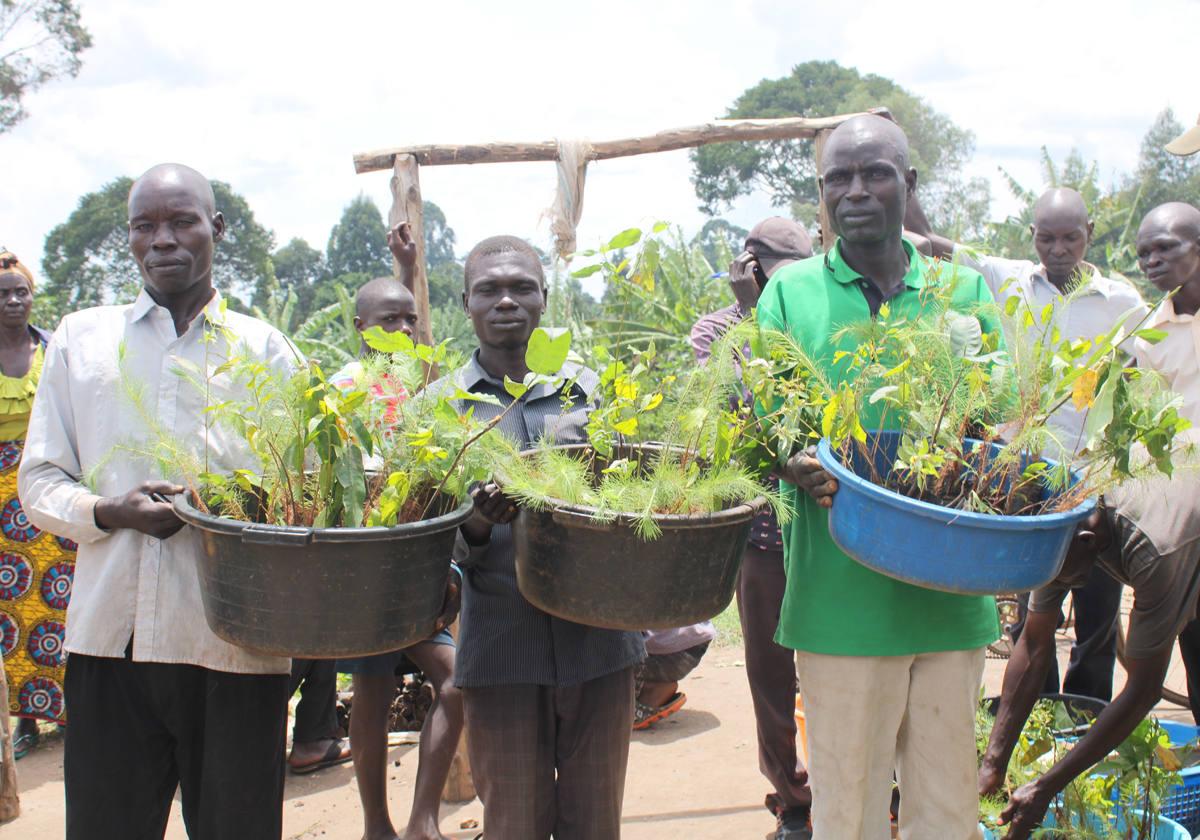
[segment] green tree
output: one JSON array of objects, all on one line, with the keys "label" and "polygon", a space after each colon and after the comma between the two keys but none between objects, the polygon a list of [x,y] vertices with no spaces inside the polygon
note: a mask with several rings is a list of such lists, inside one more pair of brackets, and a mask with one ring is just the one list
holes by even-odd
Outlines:
[{"label": "green tree", "polygon": [[[93,193],[85,194],[67,220],[47,234],[43,263],[48,283],[39,291],[37,315],[44,323],[52,324],[68,312],[91,306],[132,301],[141,285],[140,273],[129,251],[127,237],[127,196],[134,179],[120,176]],[[254,289],[268,286],[273,279],[270,255],[274,235],[258,223],[246,201],[224,182],[212,182],[218,208],[227,220],[225,238],[216,248],[213,270],[214,283],[238,308]]]},{"label": "green tree", "polygon": [[597,275],[604,280],[604,289],[597,313],[588,323],[595,343],[606,345],[615,357],[628,361],[642,348],[652,342],[656,348],[655,368],[664,376],[682,374],[695,364],[689,336],[693,325],[703,315],[728,305],[733,299],[727,283],[713,278],[715,267],[704,256],[699,245],[687,243],[679,229],[670,229],[666,223],[659,222],[649,231],[630,229],[617,234],[596,253],[596,262],[576,269],[571,275],[577,280]]},{"label": "green tree", "polygon": [[280,286],[284,291],[293,290],[299,293],[318,282],[325,274],[324,255],[318,250],[309,245],[306,240],[297,237],[291,240],[272,254],[275,274]]},{"label": "green tree", "polygon": [[707,262],[718,270],[725,270],[733,257],[742,252],[748,231],[721,218],[710,218],[691,241],[691,246],[700,248],[701,253]]},{"label": "green tree", "polygon": [[[964,180],[960,169],[973,153],[973,135],[894,82],[874,74],[865,75],[831,61],[811,61],[795,66],[790,75],[780,79],[764,80],[742,93],[724,115],[728,118],[776,118],[794,116],[828,116],[887,106],[910,140],[913,164],[921,175],[923,206],[940,230],[975,233],[986,218],[989,188],[983,179]],[[818,200],[813,144],[809,139],[752,143],[713,144],[692,151],[693,180],[702,211],[713,215],[739,197],[760,189],[765,190],[774,205],[791,208],[795,217],[807,220]]]},{"label": "green tree", "polygon": [[268,300],[274,298],[280,301],[290,298],[294,299],[288,331],[306,319],[311,312],[313,299],[319,284],[326,276],[326,271],[324,254],[310,245],[303,238],[294,238],[271,255],[274,272],[267,280],[269,285],[257,288],[252,301],[256,307],[266,307]]},{"label": "green tree", "polygon": [[443,306],[456,306],[461,307],[461,294],[463,290],[463,270],[462,265],[456,262],[444,262],[430,267],[427,276],[430,304],[431,308]]},{"label": "green tree", "polygon": [[423,201],[422,208],[426,262],[431,270],[443,264],[456,264],[455,248],[456,242],[456,234],[448,224],[444,213],[439,206],[430,201]]},{"label": "green tree", "polygon": [[71,0],[0,0],[0,133],[6,132],[27,116],[23,98],[48,82],[59,78],[77,76],[82,64],[80,54],[92,45],[91,35],[83,25],[77,4]]},{"label": "green tree", "polygon": [[309,305],[297,320],[301,322],[310,315],[337,302],[343,292],[354,298],[358,290],[370,280],[377,276],[384,276],[391,272],[375,272],[371,273],[357,272],[348,272],[337,276],[324,278],[317,284],[313,286]]},{"label": "green tree", "polygon": [[455,324],[453,314],[455,310],[461,312],[461,294],[463,286],[463,267],[455,256],[456,234],[448,223],[443,211],[434,202],[424,201],[422,206],[427,274],[431,313],[441,310],[445,310],[441,315],[434,314],[433,326]]},{"label": "green tree", "polygon": [[392,269],[392,259],[386,243],[387,232],[380,211],[374,202],[364,194],[360,194],[346,206],[338,223],[332,228],[326,251],[328,275],[332,277],[353,273],[365,274],[372,277],[390,274]]},{"label": "green tree", "polygon": [[1179,157],[1165,151],[1164,146],[1184,131],[1184,126],[1176,119],[1172,109],[1167,108],[1158,115],[1154,123],[1143,138],[1137,170],[1126,181],[1124,188],[1138,193],[1137,209],[1142,215],[1160,204],[1170,201],[1181,201],[1200,206],[1200,160],[1197,156]]}]

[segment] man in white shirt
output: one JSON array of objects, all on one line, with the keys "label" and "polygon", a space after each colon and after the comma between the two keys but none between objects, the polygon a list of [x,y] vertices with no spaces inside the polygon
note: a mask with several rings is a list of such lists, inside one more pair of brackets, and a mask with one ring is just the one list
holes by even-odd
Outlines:
[{"label": "man in white shirt", "polygon": [[[1091,339],[1109,330],[1123,316],[1130,332],[1149,312],[1137,291],[1124,280],[1106,278],[1084,259],[1094,230],[1083,197],[1074,189],[1056,188],[1045,192],[1035,203],[1030,233],[1039,262],[979,255],[931,232],[920,211],[906,218],[910,227],[930,241],[935,257],[952,258],[982,273],[1001,309],[1010,297],[1022,298],[1035,313],[1051,304],[1054,316],[1051,322],[1064,339]],[[1116,617],[1121,597],[1121,584],[1101,570],[1093,572],[1085,586],[1073,590],[1076,639],[1062,686],[1064,692],[1110,700],[1112,695],[1112,681],[1116,652]],[[1083,432],[1085,415],[1068,402],[1052,415],[1049,425],[1056,431],[1058,445],[1075,452],[1086,444]],[[1049,693],[1058,692],[1057,663],[1053,663],[1044,688]],[[1041,340],[1041,335],[1005,335],[1010,347],[1030,339]],[[1050,326],[1035,325],[1031,330],[1047,330]]]},{"label": "man in white shirt", "polygon": [[1200,321],[1196,316],[1200,306],[1200,210],[1185,203],[1174,202],[1161,205],[1148,213],[1139,229],[1136,241],[1139,264],[1144,274],[1161,291],[1175,294],[1156,308],[1147,325],[1167,335],[1154,345],[1138,337],[1133,344],[1133,351],[1139,367],[1157,371],[1165,377],[1171,389],[1184,397],[1180,414],[1200,427]]},{"label": "man in white shirt", "polygon": [[[153,167],[134,184],[129,197],[129,246],[142,274],[143,288],[132,305],[98,307],[66,315],[50,343],[19,475],[19,496],[33,524],[80,544],[67,625],[65,695],[70,721],[64,760],[67,840],[162,838],[176,787],[182,790],[182,812],[190,838],[273,840],[281,835],[285,735],[289,660],[252,654],[216,638],[203,616],[196,562],[201,550],[198,536],[175,517],[168,496],[182,491],[181,474],[163,475],[150,460],[132,454],[165,437],[201,457],[215,473],[254,465],[248,451],[205,414],[205,394],[177,371],[181,361],[211,372],[230,356],[257,358],[285,375],[303,360],[282,334],[258,320],[230,312],[212,285],[212,255],[226,228],[207,179],[188,167],[170,164]],[[236,399],[237,386],[224,375],[214,375],[210,385]]]}]

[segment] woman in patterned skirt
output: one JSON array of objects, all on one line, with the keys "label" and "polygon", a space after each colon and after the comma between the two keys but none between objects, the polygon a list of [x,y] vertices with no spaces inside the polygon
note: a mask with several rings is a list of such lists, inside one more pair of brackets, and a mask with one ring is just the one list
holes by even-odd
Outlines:
[{"label": "woman in patterned skirt", "polygon": [[32,273],[12,253],[0,250],[0,647],[8,684],[8,711],[20,717],[13,741],[18,759],[38,740],[38,720],[65,724],[62,694],[65,616],[73,577],[75,545],[34,528],[27,518],[16,495],[17,468],[49,334],[29,324],[34,288]]}]

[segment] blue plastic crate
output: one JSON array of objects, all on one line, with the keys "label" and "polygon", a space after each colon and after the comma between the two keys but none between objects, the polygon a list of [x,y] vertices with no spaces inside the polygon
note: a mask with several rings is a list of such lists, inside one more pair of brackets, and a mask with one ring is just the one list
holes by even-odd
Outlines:
[{"label": "blue plastic crate", "polygon": [[1193,835],[1200,834],[1200,766],[1181,770],[1182,781],[1165,796],[1161,803],[1160,815],[1179,823]]},{"label": "blue plastic crate", "polygon": [[[1173,788],[1163,799],[1160,812],[1163,816],[1178,822],[1194,835],[1200,833],[1200,766],[1181,770],[1181,783]],[[1195,741],[1200,734],[1200,727],[1167,720],[1157,721],[1168,733],[1172,746],[1182,746]]]},{"label": "blue plastic crate", "polygon": [[1158,720],[1159,725],[1168,733],[1171,745],[1175,747],[1183,746],[1196,740],[1200,735],[1200,727],[1168,720]]}]

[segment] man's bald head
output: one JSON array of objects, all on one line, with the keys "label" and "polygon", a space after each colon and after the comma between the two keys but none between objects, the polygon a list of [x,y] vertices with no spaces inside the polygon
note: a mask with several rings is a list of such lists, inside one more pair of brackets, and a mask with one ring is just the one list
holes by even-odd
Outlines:
[{"label": "man's bald head", "polygon": [[128,223],[130,250],[139,266],[147,292],[162,305],[169,305],[170,301],[205,302],[212,294],[212,266],[215,244],[223,238],[225,223],[221,213],[216,211],[214,193],[210,182],[196,170],[180,164],[167,163],[154,166],[134,182],[128,197]]},{"label": "man's bald head", "polygon": [[369,312],[383,304],[391,302],[415,302],[412,292],[402,283],[394,277],[384,276],[371,279],[358,290],[356,297],[356,315],[361,318],[366,317]]},{"label": "man's bald head", "polygon": [[1136,243],[1139,266],[1148,279],[1161,291],[1170,292],[1179,289],[1174,305],[1177,312],[1194,314],[1200,306],[1200,209],[1182,202],[1171,202],[1156,207],[1145,216],[1139,228]]},{"label": "man's bald head", "polygon": [[[847,120],[832,131],[825,143],[820,164],[821,171],[820,184],[822,198],[835,233],[852,249],[887,247],[896,259],[901,256],[901,238],[907,201],[916,187],[917,173],[909,164],[909,147],[905,134],[894,122],[875,115],[864,115]],[[830,237],[823,231],[828,246]]]},{"label": "man's bald head", "polygon": [[1089,213],[1083,196],[1076,190],[1069,188],[1053,188],[1043,193],[1036,201],[1033,210],[1033,220],[1036,228],[1040,222],[1053,220],[1085,225],[1089,222]]},{"label": "man's bald head", "polygon": [[1185,238],[1194,240],[1200,237],[1200,209],[1183,202],[1168,202],[1154,208],[1145,216],[1139,228],[1139,237],[1144,230],[1159,230],[1171,232]]},{"label": "man's bald head", "polygon": [[838,125],[829,135],[824,144],[822,158],[819,164],[822,174],[832,156],[846,148],[855,148],[870,145],[878,145],[889,150],[892,161],[902,170],[910,169],[909,146],[906,134],[895,122],[873,114],[854,117]]},{"label": "man's bald head", "polygon": [[[373,326],[378,326],[387,332],[401,332],[415,340],[418,321],[415,300],[411,291],[396,278],[388,276],[374,278],[361,287],[356,296],[356,307],[355,326],[360,332]],[[369,352],[364,341],[363,352]]]},{"label": "man's bald head", "polygon": [[1085,201],[1080,193],[1071,188],[1053,188],[1043,193],[1035,203],[1030,231],[1034,241],[1034,246],[1049,281],[1065,293],[1077,282],[1092,236],[1093,228]]},{"label": "man's bald head", "polygon": [[193,194],[210,215],[216,214],[215,197],[211,183],[206,177],[196,170],[183,164],[171,163],[163,163],[152,167],[136,180],[130,190],[129,199],[131,205],[139,191],[148,190],[160,191],[169,189]]}]

